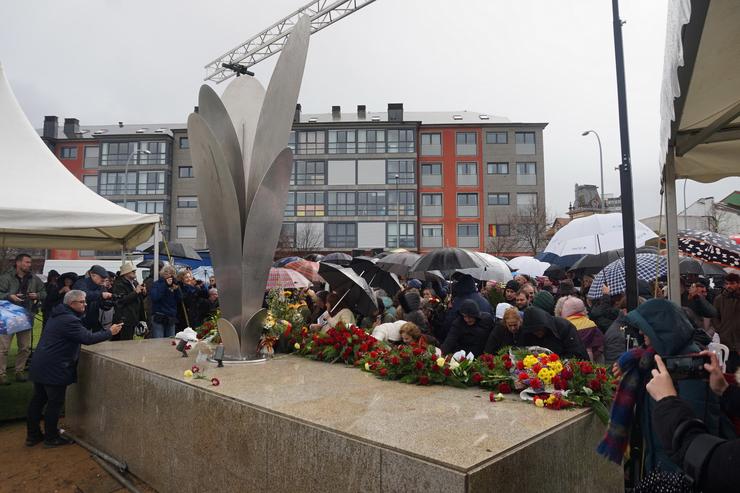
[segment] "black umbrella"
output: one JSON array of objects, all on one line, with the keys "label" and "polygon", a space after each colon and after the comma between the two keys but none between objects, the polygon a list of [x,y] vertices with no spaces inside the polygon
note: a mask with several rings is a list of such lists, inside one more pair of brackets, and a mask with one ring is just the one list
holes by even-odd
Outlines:
[{"label": "black umbrella", "polygon": [[679,261],[679,270],[680,274],[691,274],[708,276],[719,277],[727,275],[727,273],[719,266],[709,263],[700,261],[694,258],[688,257],[682,257]]},{"label": "black umbrella", "polygon": [[424,272],[432,270],[438,270],[447,275],[451,275],[454,271],[467,268],[481,268],[486,267],[486,263],[484,259],[471,251],[460,248],[440,248],[432,251],[421,257],[410,269],[411,272]]},{"label": "black umbrella", "polygon": [[445,276],[438,270],[430,270],[432,271],[420,272],[416,272],[410,273],[408,277],[424,281],[437,282],[443,284],[446,282]]},{"label": "black umbrella", "polygon": [[312,254],[310,254],[305,256],[305,260],[313,261],[314,262],[318,262],[324,259],[324,255],[316,253]]},{"label": "black umbrella", "polygon": [[717,233],[706,231],[687,229],[689,230],[680,230],[678,234],[678,249],[689,255],[699,259],[728,267],[736,268],[740,268],[740,246],[727,236]]},{"label": "black umbrella", "polygon": [[349,266],[352,260],[352,256],[345,253],[338,252],[334,252],[327,255],[322,259],[322,262],[326,262],[342,266]]},{"label": "black umbrella", "polygon": [[372,276],[369,282],[369,285],[374,288],[382,289],[390,298],[396,295],[402,288],[401,284],[396,274],[378,269]]},{"label": "black umbrella", "polygon": [[375,295],[365,279],[361,277],[351,269],[334,264],[322,262],[319,265],[319,274],[330,286],[334,291],[340,294],[340,300],[333,309],[335,312],[337,307],[341,305],[356,311],[363,315],[371,315],[378,310]]},{"label": "black umbrella", "polygon": [[605,267],[614,261],[622,258],[622,250],[611,250],[597,254],[592,254],[586,255],[572,265],[568,272],[575,272],[578,276],[589,275],[595,275]]},{"label": "black umbrella", "polygon": [[[169,257],[196,260],[202,260],[201,256],[191,247],[177,242],[168,242],[167,244],[168,250],[165,246],[165,242],[160,242],[159,247],[160,255],[165,255],[169,252]],[[154,249],[153,245],[143,251],[146,253],[153,253]]]},{"label": "black umbrella", "polygon": [[368,282],[372,288],[371,280],[376,272],[380,270],[376,263],[378,260],[370,257],[359,256],[353,258],[349,267]]},{"label": "black umbrella", "polygon": [[564,279],[567,277],[564,269],[558,265],[553,264],[544,271],[544,276],[545,276],[551,279],[559,281]]},{"label": "black umbrella", "polygon": [[[452,280],[456,280],[465,275],[467,275],[478,281],[492,281],[503,282],[504,280],[501,276],[499,271],[487,269],[488,268],[468,268],[464,269],[461,269],[453,273],[451,277]],[[511,279],[510,275],[507,280]]]},{"label": "black umbrella", "polygon": [[390,254],[377,261],[378,267],[388,272],[391,272],[400,276],[404,276],[408,274],[411,267],[418,261],[421,256],[418,254],[410,252],[399,252]]}]

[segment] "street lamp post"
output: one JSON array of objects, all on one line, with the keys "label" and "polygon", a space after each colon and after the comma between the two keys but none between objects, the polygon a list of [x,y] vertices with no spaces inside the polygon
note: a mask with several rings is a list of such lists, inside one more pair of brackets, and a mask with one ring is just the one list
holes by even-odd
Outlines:
[{"label": "street lamp post", "polygon": [[129,156],[125,164],[124,175],[124,191],[123,196],[124,204],[124,208],[127,208],[128,182],[128,177],[129,165],[134,155],[141,153],[147,154],[151,154],[151,151],[147,150],[137,149],[132,151]]},{"label": "street lamp post", "polygon": [[582,136],[586,136],[590,133],[592,133],[596,136],[599,148],[600,166],[601,190],[600,188],[601,202],[601,212],[605,213],[604,185],[603,164],[603,160],[602,147],[599,135],[595,130],[587,130],[582,133]]},{"label": "street lamp post", "polygon": [[397,207],[397,216],[396,220],[397,232],[397,248],[400,248],[400,200],[399,183],[400,175],[396,173],[395,178],[396,185]]}]

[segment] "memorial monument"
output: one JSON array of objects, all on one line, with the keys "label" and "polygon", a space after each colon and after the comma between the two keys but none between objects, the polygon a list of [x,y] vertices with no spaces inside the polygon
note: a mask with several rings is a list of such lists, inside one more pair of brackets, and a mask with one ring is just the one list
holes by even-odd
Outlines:
[{"label": "memorial monument", "polygon": [[257,349],[266,313],[262,306],[264,290],[279,238],[292,168],[292,151],[287,147],[306,58],[310,33],[310,19],[304,15],[296,23],[279,58],[266,91],[255,78],[248,76],[238,77],[232,80],[221,99],[210,86],[204,85],[200,89],[198,111],[188,117],[188,132],[201,214],[219,287],[219,298],[222,315],[217,324],[227,360],[252,360],[258,358]]}]

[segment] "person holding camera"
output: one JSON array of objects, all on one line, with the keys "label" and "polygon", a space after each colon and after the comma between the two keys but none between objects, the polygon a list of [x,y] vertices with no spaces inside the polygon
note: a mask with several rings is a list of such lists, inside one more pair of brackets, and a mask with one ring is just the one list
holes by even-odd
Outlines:
[{"label": "person holding camera", "polygon": [[86,276],[79,278],[73,286],[73,290],[79,290],[85,292],[87,299],[87,308],[83,320],[83,322],[88,329],[94,332],[101,330],[103,328],[101,323],[100,310],[103,302],[112,299],[112,293],[104,290],[103,288],[105,281],[108,277],[108,273],[106,269],[99,265],[93,265]]},{"label": "person holding camera", "polygon": [[142,321],[146,320],[144,308],[144,299],[146,296],[146,288],[138,283],[136,277],[136,269],[132,262],[124,262],[120,269],[119,275],[114,282],[112,287],[112,291],[115,301],[113,321],[123,323],[123,327],[120,333],[113,336],[112,340],[132,340],[134,335],[135,327]]},{"label": "person holding camera", "polygon": [[[648,383],[646,388],[651,397],[657,402],[653,410],[652,425],[663,447],[675,463],[682,466],[682,470],[691,478],[695,489],[706,493],[734,491],[740,484],[740,470],[737,466],[740,455],[740,439],[724,440],[709,432],[708,428],[692,409],[690,405],[678,396],[673,380],[663,360],[659,355],[655,355],[656,369],[652,369],[652,378]],[[731,416],[740,416],[740,389],[735,385],[729,385],[721,371],[717,356],[714,352],[702,351],[700,355],[709,359],[709,363],[704,363],[703,367],[709,374],[709,386],[714,395],[719,397],[723,410]]]},{"label": "person holding camera", "polygon": [[157,281],[153,283],[150,295],[152,303],[152,338],[174,337],[177,323],[178,305],[182,299],[182,293],[180,287],[175,279],[176,272],[173,266],[167,265],[160,270],[160,277]]},{"label": "person holding camera", "polygon": [[[48,448],[65,445],[71,442],[59,435],[57,424],[64,401],[67,386],[77,381],[77,364],[79,357],[81,344],[91,345],[107,340],[120,331],[122,324],[114,324],[109,328],[93,333],[84,326],[81,319],[85,315],[86,299],[85,292],[78,290],[71,290],[65,294],[63,304],[55,307],[52,311],[51,317],[43,333],[31,363],[30,376],[34,384],[33,394],[27,411],[27,429],[26,446],[33,446],[43,441]],[[45,433],[41,433],[40,422],[43,412]]]}]

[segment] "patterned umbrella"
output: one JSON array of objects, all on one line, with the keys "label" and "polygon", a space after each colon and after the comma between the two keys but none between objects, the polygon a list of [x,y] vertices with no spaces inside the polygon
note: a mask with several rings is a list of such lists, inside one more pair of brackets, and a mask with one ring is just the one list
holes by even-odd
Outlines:
[{"label": "patterned umbrella", "polygon": [[336,265],[349,266],[352,260],[352,256],[345,253],[337,252],[328,254],[320,261],[325,262],[332,263]]},{"label": "patterned umbrella", "polygon": [[409,268],[415,264],[421,256],[419,254],[408,252],[400,252],[396,253],[392,253],[377,261],[377,266],[385,271],[393,273],[397,275],[404,276],[409,273]]},{"label": "patterned umbrella", "polygon": [[283,267],[287,264],[297,260],[300,260],[300,257],[294,256],[290,256],[292,257],[285,257],[278,260],[273,263],[273,267]]},{"label": "patterned umbrella", "polygon": [[311,285],[311,281],[297,271],[290,269],[273,267],[270,270],[265,290],[269,290],[277,288],[284,289],[289,289],[309,287]]},{"label": "patterned umbrella", "polygon": [[300,259],[285,265],[285,269],[290,269],[298,272],[308,279],[313,282],[323,282],[323,280],[318,273],[319,269],[319,263],[301,259]]},{"label": "patterned umbrella", "polygon": [[727,236],[712,232],[688,229],[679,231],[678,236],[678,249],[689,255],[705,261],[714,263],[733,268],[740,268],[740,246]]},{"label": "patterned umbrella", "polygon": [[[611,294],[620,294],[625,292],[626,288],[626,281],[624,259],[623,257],[609,264],[601,271],[596,275],[587,296],[592,299],[599,298],[602,294],[602,288],[605,283],[608,286]],[[659,256],[655,254],[645,253],[636,254],[637,270],[637,278],[646,281],[653,280],[667,275],[668,267],[666,257]]]}]

